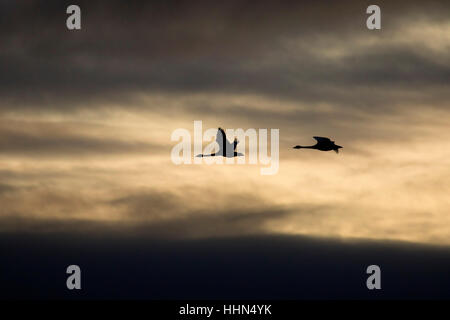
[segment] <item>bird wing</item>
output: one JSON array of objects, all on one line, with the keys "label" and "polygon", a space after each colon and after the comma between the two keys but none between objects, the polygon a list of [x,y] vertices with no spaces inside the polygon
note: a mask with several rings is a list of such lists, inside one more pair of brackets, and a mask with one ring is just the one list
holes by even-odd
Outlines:
[{"label": "bird wing", "polygon": [[218,128],[218,130],[216,136],[216,141],[219,145],[219,151],[224,150],[224,146],[226,145],[226,136],[225,132],[222,128]]},{"label": "bird wing", "polygon": [[313,138],[319,143],[328,143],[332,142],[329,138],[323,137],[314,136]]},{"label": "bird wing", "polygon": [[218,128],[218,130],[216,136],[216,141],[219,145],[219,150],[224,151],[225,149],[229,151],[226,152],[234,150],[235,144],[237,145],[236,140],[234,143],[230,143],[226,137],[226,133],[225,132],[222,128]]}]

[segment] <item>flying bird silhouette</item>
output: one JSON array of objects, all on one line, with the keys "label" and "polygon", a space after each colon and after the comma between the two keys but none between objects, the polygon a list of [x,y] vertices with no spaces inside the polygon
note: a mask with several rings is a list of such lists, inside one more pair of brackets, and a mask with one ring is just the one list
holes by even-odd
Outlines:
[{"label": "flying bird silhouette", "polygon": [[322,151],[329,151],[333,150],[337,153],[338,153],[340,148],[344,148],[342,146],[336,145],[334,142],[336,141],[331,141],[329,138],[323,137],[314,136],[313,138],[318,141],[315,145],[311,146],[302,146],[298,145],[292,148],[297,149],[305,148],[312,149],[316,149]]},{"label": "flying bird silhouette", "polygon": [[216,136],[216,142],[218,143],[219,147],[219,148],[218,152],[213,153],[204,155],[205,154],[199,154],[195,156],[198,157],[203,157],[216,156],[231,157],[229,158],[240,156],[244,156],[244,154],[236,152],[236,147],[239,142],[236,137],[233,142],[234,143],[230,143],[226,137],[225,131],[221,128],[219,126]]}]

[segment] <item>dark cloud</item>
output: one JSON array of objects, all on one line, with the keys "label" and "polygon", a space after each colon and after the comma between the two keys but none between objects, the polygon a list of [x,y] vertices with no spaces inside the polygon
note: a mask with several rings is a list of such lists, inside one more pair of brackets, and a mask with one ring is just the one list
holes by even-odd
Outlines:
[{"label": "dark cloud", "polygon": [[[426,49],[407,45],[392,48],[389,44],[379,44],[363,49],[356,48],[343,58],[331,59],[318,53],[331,51],[341,38],[343,45],[352,48],[359,39],[370,38],[388,40],[395,28],[408,21],[413,25],[415,16],[438,20],[446,19],[441,10],[449,3],[442,1],[430,2],[420,10],[414,2],[401,1],[394,4],[382,1],[384,29],[376,36],[365,29],[365,9],[368,3],[353,1],[311,3],[297,1],[248,3],[244,1],[230,1],[222,5],[205,1],[141,2],[97,1],[81,2],[84,29],[78,32],[70,32],[65,29],[65,1],[32,1],[25,4],[7,4],[2,13],[5,23],[1,32],[2,37],[0,90],[5,102],[1,107],[7,110],[12,105],[22,108],[33,106],[63,110],[66,106],[92,107],[92,101],[120,101],[139,92],[194,93],[199,92],[260,94],[310,103],[331,102],[338,105],[356,108],[377,106],[376,110],[383,110],[382,105],[410,98],[405,92],[416,92],[415,99],[420,102],[434,100],[429,94],[417,94],[425,89],[441,89],[440,98],[447,97],[443,87],[450,74],[449,65],[436,62]],[[285,46],[286,40],[295,40],[298,46],[291,48]],[[331,46],[319,44],[318,39],[329,39]]]},{"label": "dark cloud", "polygon": [[[157,209],[157,201],[150,203],[145,212],[128,212],[128,219],[123,219],[120,223],[109,221],[88,221],[84,219],[71,218],[70,213],[58,202],[63,200],[66,205],[71,207],[74,212],[81,210],[89,210],[89,203],[87,198],[80,202],[80,197],[75,197],[71,199],[65,199],[53,197],[54,198],[46,198],[41,202],[52,201],[52,206],[61,213],[64,209],[65,215],[63,220],[59,219],[37,218],[19,212],[13,212],[0,218],[2,223],[1,232],[8,233],[12,231],[17,232],[49,234],[65,233],[75,231],[88,236],[100,230],[120,234],[149,235],[156,240],[168,240],[197,238],[206,239],[212,237],[228,237],[271,233],[265,229],[266,224],[286,217],[294,213],[294,210],[274,207],[265,209],[238,209],[230,210],[226,209],[216,212],[197,211],[177,212],[170,210]],[[303,212],[296,212],[297,215]]]},{"label": "dark cloud", "polygon": [[15,190],[15,187],[11,185],[2,183],[0,183],[0,196],[5,193],[11,192]]},{"label": "dark cloud", "polygon": [[[70,219],[81,212],[87,212],[92,209],[97,205],[98,200],[81,192],[70,192],[58,190],[58,187],[48,187],[49,180],[41,183],[25,186],[11,184],[9,192],[0,193],[0,200],[3,204],[0,210],[0,219],[3,224],[0,229],[1,231],[22,230],[32,230],[34,226],[38,230],[46,231],[47,222],[43,224],[35,223],[35,217],[41,215],[47,215],[52,216],[59,215],[61,219]],[[58,227],[57,220],[51,226]]]},{"label": "dark cloud", "polygon": [[[136,141],[130,138],[118,137],[99,137],[92,134],[87,134],[82,130],[87,128],[81,124],[77,127],[76,125],[68,123],[61,124],[43,123],[29,121],[19,122],[10,121],[1,123],[0,132],[0,148],[3,154],[18,155],[49,156],[80,156],[118,154],[125,153],[129,154],[138,153],[153,154],[166,149],[163,146],[148,142],[140,141]],[[111,127],[106,130],[115,130]]]},{"label": "dark cloud", "polygon": [[[56,187],[48,186],[45,182],[27,186],[16,186],[12,184],[0,186],[0,200],[6,204],[0,209],[1,232],[15,232],[64,232],[75,231],[88,234],[97,228],[111,230],[119,233],[150,234],[158,239],[191,238],[199,238],[264,233],[268,232],[266,228],[268,223],[285,218],[294,213],[298,215],[313,213],[320,208],[316,206],[306,206],[300,210],[273,205],[254,194],[229,192],[219,195],[217,191],[191,186],[183,194],[155,189],[133,190],[115,187],[105,200],[82,190],[67,192]],[[87,220],[77,217],[77,214],[93,212],[97,209],[106,212],[115,212],[122,218],[120,222],[96,220]],[[51,218],[56,216],[64,217],[60,220]],[[91,180],[85,179],[87,185]],[[203,197],[207,203],[207,208],[204,202]]]},{"label": "dark cloud", "polygon": [[[274,235],[208,239],[209,240],[157,241],[150,234],[136,236],[96,231],[87,236],[75,233],[39,235],[26,233],[0,235],[2,270],[0,277],[2,288],[0,295],[2,299],[206,299],[437,299],[450,298],[448,270],[450,265],[448,248],[396,242],[368,241],[351,242],[334,239],[281,236]],[[65,268],[72,264],[80,265],[82,272],[82,291],[75,293],[65,289],[66,276]],[[366,267],[373,264],[380,265],[382,289],[375,292],[366,289]],[[13,242],[15,250],[10,250]]]},{"label": "dark cloud", "polygon": [[144,192],[130,193],[119,197],[110,201],[110,204],[123,210],[128,217],[140,218],[146,220],[160,219],[166,217],[170,217],[177,213],[183,212],[183,207],[186,207],[185,210],[189,210],[188,204],[183,202],[183,198],[171,192],[166,191],[166,192],[155,190],[148,190]]},{"label": "dark cloud", "polygon": [[[163,221],[159,220],[152,224],[146,225],[141,225],[137,230],[143,233],[150,233],[155,236],[167,239],[190,238],[202,238],[226,236],[234,236],[271,233],[265,229],[266,224],[286,217],[294,213],[293,209],[278,208],[274,206],[264,209],[260,208],[251,210],[247,209],[224,209],[217,211],[209,211],[203,210],[190,212],[182,218],[172,219],[168,221]],[[295,212],[299,215],[303,212]]]}]

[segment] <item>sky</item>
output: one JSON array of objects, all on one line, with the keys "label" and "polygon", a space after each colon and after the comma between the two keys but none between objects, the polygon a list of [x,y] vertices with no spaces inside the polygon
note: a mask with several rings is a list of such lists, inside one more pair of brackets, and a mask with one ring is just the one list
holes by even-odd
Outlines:
[{"label": "sky", "polygon": [[[206,1],[80,1],[82,30],[68,31],[66,25],[68,1],[0,1],[0,232],[3,237],[27,234],[39,237],[92,235],[141,236],[159,241],[205,241],[251,237],[310,237],[335,242],[357,241],[403,242],[436,247],[450,246],[450,127],[450,3],[446,1],[376,1],[381,9],[381,30],[366,29],[368,1],[230,1],[221,3]],[[192,132],[195,120],[201,120],[204,128],[280,129],[280,163],[277,175],[260,175],[261,165],[175,165],[171,159],[171,132],[182,127]],[[291,146],[314,144],[313,136],[328,136],[344,147],[339,154],[309,150],[293,150]]]}]

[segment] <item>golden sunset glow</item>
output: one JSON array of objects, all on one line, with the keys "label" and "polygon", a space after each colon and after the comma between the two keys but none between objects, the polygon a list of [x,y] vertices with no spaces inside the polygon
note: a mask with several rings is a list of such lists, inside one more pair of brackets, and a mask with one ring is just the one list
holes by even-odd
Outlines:
[{"label": "golden sunset glow", "polygon": [[[442,245],[450,245],[450,58],[450,21],[437,10],[405,10],[386,4],[383,29],[378,33],[366,30],[362,19],[353,19],[356,9],[341,12],[332,17],[313,8],[263,8],[231,22],[226,18],[238,9],[230,5],[211,13],[210,20],[198,20],[198,7],[179,15],[167,13],[166,21],[138,18],[119,29],[108,8],[85,17],[85,29],[76,34],[40,30],[35,38],[24,31],[2,31],[2,63],[9,73],[3,73],[0,106],[0,231],[5,232],[51,232],[68,230],[86,232],[108,228],[127,233],[150,233],[160,237],[197,238],[254,234],[282,234],[355,239],[401,240]],[[176,143],[170,140],[172,131],[182,127],[193,133],[194,120],[203,120],[203,130],[220,127],[234,129],[280,129],[280,166],[277,174],[268,177],[260,174],[261,165],[175,165],[169,156]],[[291,149],[295,144],[312,145],[314,135],[330,137],[344,147],[339,153]],[[51,36],[59,39],[45,49],[39,45]],[[132,43],[125,31],[133,32],[138,41]],[[329,23],[329,27],[317,28],[316,20]],[[116,37],[124,41],[116,47]],[[312,21],[305,12],[314,13]]]}]

